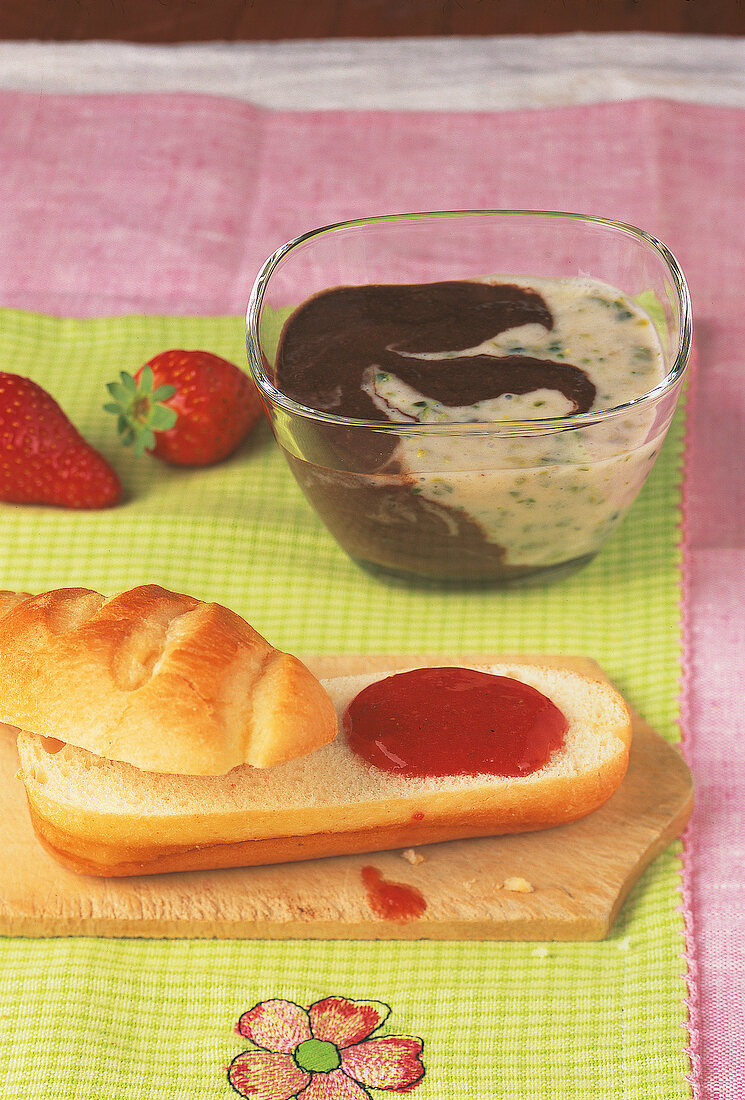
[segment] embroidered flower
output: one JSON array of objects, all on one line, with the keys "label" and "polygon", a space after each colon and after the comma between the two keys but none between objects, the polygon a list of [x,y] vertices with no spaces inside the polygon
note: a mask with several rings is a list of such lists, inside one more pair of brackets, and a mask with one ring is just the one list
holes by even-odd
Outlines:
[{"label": "embroidered flower", "polygon": [[237,1030],[257,1048],[240,1053],[228,1068],[228,1080],[237,1093],[251,1100],[370,1100],[369,1087],[397,1092],[409,1091],[419,1084],[424,1074],[424,1067],[420,1059],[423,1044],[420,1038],[397,1035],[371,1037],[382,1025],[392,1010],[386,1005],[375,1001],[355,1001],[340,997],[329,997],[311,1005],[307,1010],[291,1001],[276,999],[260,1002],[240,1017]]}]

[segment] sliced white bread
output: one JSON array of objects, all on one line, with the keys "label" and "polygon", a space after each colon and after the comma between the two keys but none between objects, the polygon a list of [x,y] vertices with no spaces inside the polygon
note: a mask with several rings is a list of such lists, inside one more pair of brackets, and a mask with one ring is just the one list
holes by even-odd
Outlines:
[{"label": "sliced white bread", "polygon": [[[540,829],[574,821],[601,806],[619,786],[626,771],[631,738],[631,720],[624,701],[608,683],[556,668],[513,663],[490,666],[483,671],[519,678],[550,697],[569,721],[564,743],[544,768],[524,777],[507,778],[484,775],[410,779],[381,771],[351,752],[343,736],[306,756],[264,770],[242,765],[221,776],[179,776],[146,771],[46,737],[20,732],[18,737],[21,771],[34,827],[42,843],[61,861],[78,872],[100,875],[128,875],[208,868],[255,865],[393,848],[473,836],[495,835]],[[384,673],[323,681],[340,717],[357,692]]]}]

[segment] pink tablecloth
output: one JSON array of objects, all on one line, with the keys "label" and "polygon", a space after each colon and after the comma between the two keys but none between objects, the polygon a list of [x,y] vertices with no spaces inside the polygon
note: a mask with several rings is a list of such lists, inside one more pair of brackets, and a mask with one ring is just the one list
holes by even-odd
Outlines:
[{"label": "pink tablecloth", "polygon": [[694,301],[698,362],[690,399],[685,498],[685,671],[683,687],[683,740],[697,783],[697,806],[686,844],[685,891],[694,1016],[694,1085],[698,1096],[720,1100],[745,1097],[745,756],[739,687],[745,680],[745,489],[740,458],[745,397],[738,374],[745,358],[745,322],[741,304],[745,291],[745,112],[656,101],[502,113],[271,112],[222,98],[169,95],[76,97],[0,94],[0,304],[76,316],[131,312],[224,314],[242,312],[257,269],[271,250],[300,231],[341,218],[409,209],[519,207],[585,211],[639,224],[673,248],[689,278]]}]

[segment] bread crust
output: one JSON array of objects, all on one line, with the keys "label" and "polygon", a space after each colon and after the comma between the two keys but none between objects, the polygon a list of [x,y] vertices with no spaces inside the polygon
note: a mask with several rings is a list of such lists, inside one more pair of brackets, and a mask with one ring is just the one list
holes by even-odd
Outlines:
[{"label": "bread crust", "polygon": [[221,604],[205,602],[152,585],[143,585],[108,599],[93,590],[81,588],[56,589],[36,596],[0,592],[0,721],[78,746],[105,758],[126,762],[144,771],[188,775],[219,775],[245,763],[262,769],[313,751],[336,737],[337,723],[333,705],[320,683],[298,659],[275,648],[242,618]]},{"label": "bread crust", "polygon": [[[575,779],[547,779],[527,792],[494,788],[481,793],[479,807],[464,806],[462,796],[457,810],[449,798],[440,806],[436,797],[424,796],[403,810],[393,808],[393,819],[387,823],[346,829],[335,827],[338,814],[325,812],[326,828],[308,833],[299,817],[297,834],[253,837],[200,844],[159,843],[157,824],[152,822],[152,841],[139,847],[117,842],[115,830],[106,829],[106,839],[96,835],[101,823],[92,820],[74,833],[65,828],[65,813],[27,790],[30,818],[39,842],[57,861],[75,872],[92,876],[117,877],[266,865],[410,847],[459,839],[538,831],[579,820],[601,806],[620,785],[628,765],[622,753],[594,774]],[[233,822],[223,830],[240,834],[240,827]],[[209,829],[220,831],[220,823],[212,821]],[[126,836],[126,822],[121,822],[122,831]],[[244,831],[251,830],[251,824],[244,824]]]}]

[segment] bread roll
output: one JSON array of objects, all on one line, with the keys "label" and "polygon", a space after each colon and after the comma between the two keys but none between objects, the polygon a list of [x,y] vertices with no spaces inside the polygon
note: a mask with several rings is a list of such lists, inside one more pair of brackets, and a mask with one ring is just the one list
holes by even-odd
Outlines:
[{"label": "bread roll", "polygon": [[[550,697],[569,722],[563,745],[542,769],[519,779],[480,775],[437,778],[406,778],[379,770],[353,753],[342,736],[311,754],[262,771],[242,765],[220,777],[188,777],[148,773],[78,748],[22,732],[17,740],[32,822],[41,841],[58,859],[76,871],[98,875],[126,875],[263,864],[416,845],[459,838],[530,831],[570,822],[590,813],[607,800],[620,783],[627,767],[631,735],[629,711],[620,696],[605,682],[555,668],[508,663],[483,670],[523,680]],[[340,716],[361,688],[386,674],[323,681]]]},{"label": "bread roll", "polygon": [[263,769],[315,750],[336,737],[336,717],[332,703],[319,682],[298,659],[275,648],[238,615],[222,606],[147,584],[108,599],[91,590],[71,587],[34,596],[0,591],[0,721],[56,739],[104,758],[126,763],[144,771],[185,775],[219,775],[241,764]]}]

